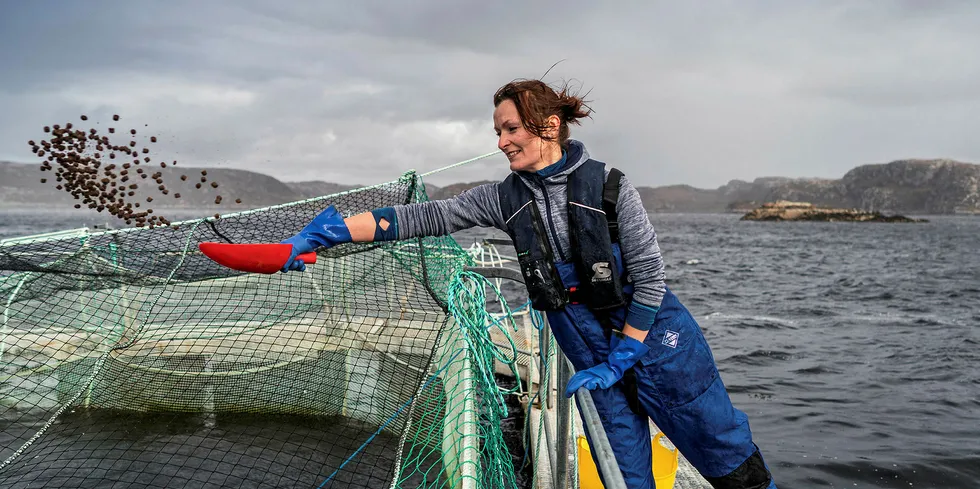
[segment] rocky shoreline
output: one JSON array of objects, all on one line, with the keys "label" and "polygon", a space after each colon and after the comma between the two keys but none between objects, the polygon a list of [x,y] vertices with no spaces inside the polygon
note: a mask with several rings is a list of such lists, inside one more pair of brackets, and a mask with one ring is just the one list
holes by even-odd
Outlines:
[{"label": "rocky shoreline", "polygon": [[818,207],[808,202],[797,202],[780,200],[773,202],[768,202],[759,207],[744,214],[740,220],[749,221],[808,221],[831,222],[900,222],[904,223],[921,222],[929,222],[925,219],[908,217],[900,215],[885,215],[876,211],[865,211],[857,209],[850,209]]}]

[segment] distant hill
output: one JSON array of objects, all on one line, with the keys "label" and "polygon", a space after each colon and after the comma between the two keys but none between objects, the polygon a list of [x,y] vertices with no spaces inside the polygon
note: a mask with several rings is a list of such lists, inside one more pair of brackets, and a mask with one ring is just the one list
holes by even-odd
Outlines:
[{"label": "distant hill", "polygon": [[735,198],[729,202],[730,209],[736,210],[778,200],[805,201],[820,206],[851,208],[888,213],[931,214],[980,213],[980,165],[942,159],[924,160],[899,160],[884,164],[872,164],[859,166],[849,171],[840,179],[771,179],[750,183],[738,182],[737,191],[732,193]]},{"label": "distant hill", "polygon": [[430,199],[435,200],[449,198],[471,188],[488,183],[493,183],[493,181],[485,180],[466,183],[459,183],[448,185],[444,187],[436,187],[426,183],[426,189]]},{"label": "distant hill", "polygon": [[[136,195],[127,198],[129,202],[143,201],[143,208],[198,208],[245,209],[302,199],[303,195],[288,185],[270,176],[245,170],[217,168],[200,168],[173,166],[164,168],[148,166],[143,170],[147,173],[159,172],[169,195],[161,195],[153,178],[131,178],[128,184],[137,183]],[[24,164],[0,162],[0,206],[50,205],[57,206],[70,206],[79,201],[65,191],[56,189],[55,172],[41,172],[38,164]],[[195,188],[195,183],[201,183],[202,171],[207,171],[206,181],[199,190]],[[216,205],[214,201],[218,195],[222,196],[222,204]],[[152,203],[144,202],[147,195],[154,199]],[[218,182],[218,188],[211,188],[211,182]],[[235,205],[235,199],[242,199],[242,205]],[[187,180],[180,180],[181,175],[187,175]],[[46,178],[48,183],[41,183],[40,178]]]},{"label": "distant hill", "polygon": [[[715,189],[703,189],[685,185],[653,187],[637,186],[647,209],[657,212],[741,212],[775,200],[807,201],[816,205],[910,214],[980,213],[980,165],[942,159],[925,160],[899,160],[888,163],[857,166],[839,179],[794,179],[782,177],[763,177],[751,181],[735,180]],[[222,209],[251,208],[282,203],[335,193],[360,187],[321,181],[283,182],[270,176],[250,171],[220,168],[185,168],[180,166],[147,170],[160,171],[170,194],[162,197],[153,189],[153,208],[190,207],[197,208],[218,207]],[[39,171],[39,165],[0,162],[0,207],[40,205],[70,205],[76,201],[68,194],[53,187],[53,173]],[[431,199],[448,198],[487,181],[476,181],[439,187],[427,183],[426,188]],[[200,190],[193,187],[200,181],[202,169],[207,171],[207,181]],[[152,180],[135,180],[141,186],[156,187]],[[216,195],[224,197],[220,206],[213,204]],[[211,181],[219,182],[219,189],[210,188]],[[41,177],[50,178],[46,185],[39,182]],[[242,199],[242,205],[234,204],[236,198]],[[187,181],[180,180],[181,175],[187,175]],[[180,199],[173,198],[176,193],[182,194]]]},{"label": "distant hill", "polygon": [[303,198],[312,198],[342,192],[363,186],[361,185],[347,185],[321,181],[305,181],[301,182],[288,182],[284,183],[292,190]]},{"label": "distant hill", "polygon": [[[715,189],[698,188],[688,185],[675,185],[655,187],[636,186],[647,209],[654,212],[686,212],[697,213],[744,212],[765,203],[778,200],[805,201],[816,205],[840,208],[852,208],[889,213],[930,214],[980,213],[980,165],[942,159],[917,160],[910,159],[881,164],[872,164],[859,166],[849,171],[840,179],[761,177],[751,181],[733,180]],[[476,182],[455,184],[430,193],[435,198],[445,198],[485,182]]]}]

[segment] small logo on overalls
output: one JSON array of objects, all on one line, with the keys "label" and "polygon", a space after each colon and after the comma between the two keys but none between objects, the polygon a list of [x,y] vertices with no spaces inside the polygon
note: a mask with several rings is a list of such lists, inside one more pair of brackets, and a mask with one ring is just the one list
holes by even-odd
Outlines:
[{"label": "small logo on overalls", "polygon": [[667,330],[664,337],[662,344],[668,347],[672,348],[676,348],[678,344],[679,333]]},{"label": "small logo on overalls", "polygon": [[593,274],[592,282],[605,281],[611,280],[612,273],[611,268],[609,262],[599,262],[592,265]]}]

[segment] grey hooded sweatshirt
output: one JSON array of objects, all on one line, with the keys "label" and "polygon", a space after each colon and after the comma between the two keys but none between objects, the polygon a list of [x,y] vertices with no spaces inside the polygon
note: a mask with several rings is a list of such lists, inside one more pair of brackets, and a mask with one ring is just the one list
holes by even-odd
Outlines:
[{"label": "grey hooded sweatshirt", "polygon": [[[628,311],[627,324],[641,330],[649,330],[665,293],[665,276],[662,258],[654,229],[637,191],[623,175],[617,208],[619,223],[620,243],[624,264],[634,283],[633,300]],[[469,189],[452,198],[395,206],[398,240],[422,236],[442,236],[473,227],[493,227],[506,232],[506,221],[510,216],[502,215],[498,194],[498,183],[489,183]],[[518,172],[519,176],[532,191],[541,216],[545,219],[550,243],[556,254],[556,259],[566,259],[572,257],[568,230],[566,182],[569,174],[591,157],[583,143],[570,139],[567,158],[560,171],[545,177]],[[544,185],[547,195],[530,179],[536,179]],[[608,177],[609,166],[605,170]]]}]

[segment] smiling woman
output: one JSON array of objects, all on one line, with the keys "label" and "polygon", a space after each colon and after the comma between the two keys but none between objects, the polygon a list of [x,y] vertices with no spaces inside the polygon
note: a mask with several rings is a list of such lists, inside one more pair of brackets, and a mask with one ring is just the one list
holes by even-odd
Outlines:
[{"label": "smiling woman", "polygon": [[[750,431],[747,415],[732,404],[709,347],[695,318],[665,284],[664,266],[654,228],[636,190],[621,171],[591,157],[583,142],[570,139],[568,126],[591,113],[583,100],[564,89],[556,91],[540,80],[523,80],[507,83],[495,92],[493,121],[499,148],[508,157],[511,174],[501,182],[482,184],[451,198],[377,208],[346,217],[332,205],[318,214],[301,232],[282,241],[293,249],[282,271],[306,271],[300,254],[353,242],[395,241],[427,236],[442,236],[473,227],[494,227],[507,233],[512,241],[533,309],[545,312],[555,340],[577,371],[563,388],[567,397],[588,388],[628,489],[653,489],[650,426],[651,419],[713,487],[729,489],[773,489],[777,488]],[[595,434],[585,431],[591,445]]]},{"label": "smiling woman", "polygon": [[[568,148],[569,132],[568,123],[580,124],[578,119],[589,116],[591,112],[583,99],[569,94],[566,87],[557,93],[539,79],[507,83],[494,94],[494,128],[498,138],[498,147],[509,158],[511,171],[538,171],[559,160],[562,151]],[[559,143],[547,146],[546,142]]]}]

